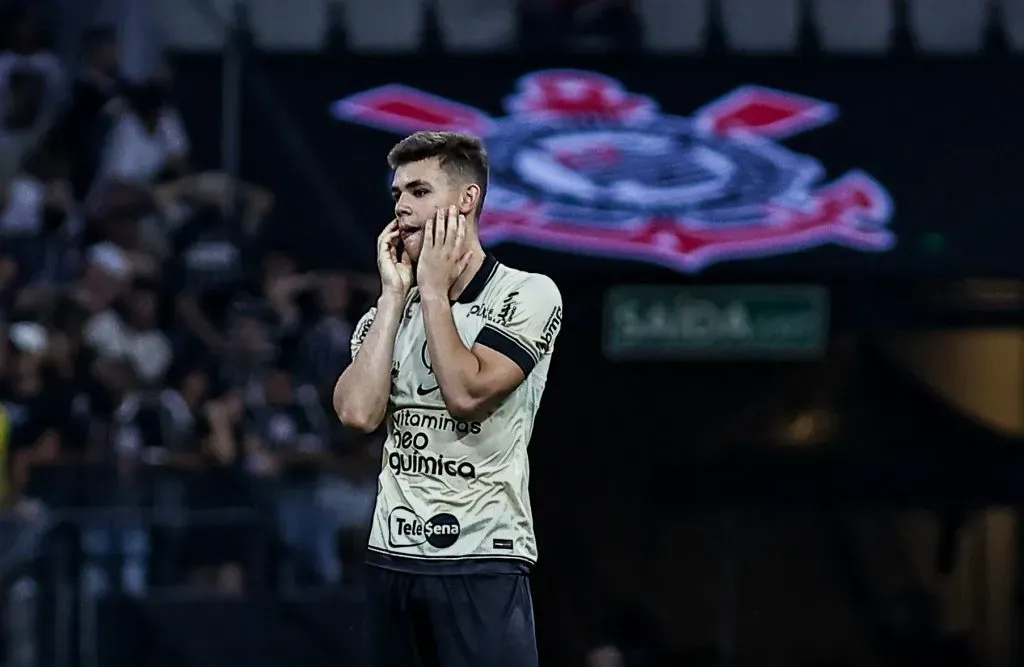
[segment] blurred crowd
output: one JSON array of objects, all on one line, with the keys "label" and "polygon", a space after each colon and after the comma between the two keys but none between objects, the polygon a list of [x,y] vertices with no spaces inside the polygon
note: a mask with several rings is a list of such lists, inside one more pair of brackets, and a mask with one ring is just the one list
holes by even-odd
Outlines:
[{"label": "blurred crowd", "polygon": [[[79,63],[63,62],[47,49],[46,24],[30,10],[5,15],[0,67],[0,519],[8,536],[42,521],[73,526],[86,578],[95,588],[116,587],[136,595],[155,585],[194,585],[225,592],[242,591],[252,577],[270,574],[279,585],[335,584],[353,572],[373,503],[381,439],[345,433],[325,405],[335,379],[348,363],[352,316],[375,298],[377,280],[336,270],[312,271],[290,249],[267,242],[265,230],[274,213],[274,193],[221,172],[200,170],[189,162],[189,134],[173,103],[173,75],[169,66],[143,81],[122,80],[115,30],[97,26],[83,35]],[[245,562],[253,539],[263,540],[272,559],[258,568]]]}]

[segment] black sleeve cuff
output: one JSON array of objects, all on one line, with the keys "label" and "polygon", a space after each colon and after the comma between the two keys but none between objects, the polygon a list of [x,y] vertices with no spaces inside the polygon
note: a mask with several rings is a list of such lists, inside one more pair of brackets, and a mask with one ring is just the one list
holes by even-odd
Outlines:
[{"label": "black sleeve cuff", "polygon": [[492,349],[502,354],[519,366],[525,375],[529,375],[536,363],[531,353],[520,343],[506,333],[494,327],[487,325],[480,331],[475,342]]}]

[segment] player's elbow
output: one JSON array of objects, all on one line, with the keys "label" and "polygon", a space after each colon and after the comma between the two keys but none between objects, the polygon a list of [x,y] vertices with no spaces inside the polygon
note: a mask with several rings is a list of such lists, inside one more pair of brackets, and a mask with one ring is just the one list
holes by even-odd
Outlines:
[{"label": "player's elbow", "polygon": [[335,402],[335,410],[338,417],[342,424],[348,428],[361,433],[372,433],[379,427],[382,420],[378,415],[371,414],[368,410],[363,409],[356,405],[346,402],[341,403]]},{"label": "player's elbow", "polygon": [[479,421],[485,418],[489,412],[489,407],[486,400],[466,394],[445,399],[446,406],[452,417],[460,421]]},{"label": "player's elbow", "polygon": [[360,401],[357,395],[353,395],[345,390],[344,375],[335,386],[332,403],[336,414],[342,424],[348,428],[361,433],[373,433],[380,425],[384,415],[370,409]]},{"label": "player's elbow", "polygon": [[381,420],[373,418],[363,413],[352,411],[340,410],[338,414],[341,423],[348,428],[363,434],[369,434],[375,432],[380,425]]}]

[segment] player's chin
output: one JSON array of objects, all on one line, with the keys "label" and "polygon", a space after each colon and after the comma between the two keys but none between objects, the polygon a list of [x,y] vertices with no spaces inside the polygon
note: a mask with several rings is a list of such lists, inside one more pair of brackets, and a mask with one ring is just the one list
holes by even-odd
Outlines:
[{"label": "player's chin", "polygon": [[417,232],[404,238],[403,243],[405,251],[413,262],[417,261],[420,255],[422,248],[422,232]]}]

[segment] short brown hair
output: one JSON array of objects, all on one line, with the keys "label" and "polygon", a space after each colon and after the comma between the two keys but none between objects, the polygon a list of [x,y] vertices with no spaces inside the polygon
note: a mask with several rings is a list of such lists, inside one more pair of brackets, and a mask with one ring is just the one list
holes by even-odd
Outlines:
[{"label": "short brown hair", "polygon": [[387,159],[391,170],[407,164],[433,158],[438,158],[440,167],[450,177],[454,177],[465,183],[476,183],[481,188],[481,195],[477,207],[477,214],[481,211],[486,192],[489,169],[489,159],[485,148],[481,140],[475,136],[451,132],[429,131],[419,131],[400,141],[389,153]]}]

